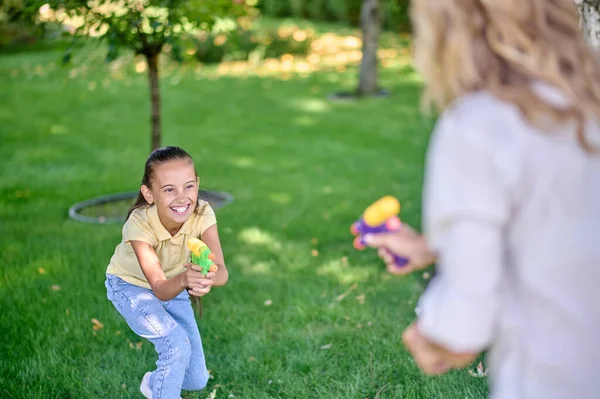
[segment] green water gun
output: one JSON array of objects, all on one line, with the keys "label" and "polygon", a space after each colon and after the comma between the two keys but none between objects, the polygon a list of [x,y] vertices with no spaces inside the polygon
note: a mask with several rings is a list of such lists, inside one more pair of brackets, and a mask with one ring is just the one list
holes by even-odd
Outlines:
[{"label": "green water gun", "polygon": [[201,273],[205,275],[209,272],[216,272],[218,269],[217,265],[214,262],[215,256],[204,242],[197,238],[190,238],[187,243],[188,248],[191,250],[191,262],[201,267],[202,269]]}]

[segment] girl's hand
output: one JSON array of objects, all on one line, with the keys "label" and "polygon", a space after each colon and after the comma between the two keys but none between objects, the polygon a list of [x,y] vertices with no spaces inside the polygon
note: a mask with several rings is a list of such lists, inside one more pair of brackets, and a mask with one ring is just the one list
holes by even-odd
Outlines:
[{"label": "girl's hand", "polygon": [[[389,273],[400,275],[405,275],[415,270],[423,269],[435,262],[435,254],[429,250],[424,237],[407,225],[403,224],[400,230],[392,233],[370,234],[365,235],[364,239],[367,246],[378,248],[378,254],[385,263]],[[409,263],[399,268],[394,262],[392,254],[409,259]]]},{"label": "girl's hand", "polygon": [[214,283],[215,272],[210,272],[203,276],[200,272],[202,269],[198,266],[191,263],[187,263],[183,265],[187,268],[185,274],[184,281],[188,281],[186,286],[190,295],[197,296],[203,296],[209,293]]},{"label": "girl's hand", "polygon": [[202,270],[198,266],[188,262],[183,265],[187,270],[181,275],[181,286],[188,288],[199,285],[203,277],[200,271]]},{"label": "girl's hand", "polygon": [[437,344],[432,342],[420,334],[416,323],[412,323],[403,333],[403,342],[407,349],[411,354],[420,368],[428,375],[437,375],[445,373],[454,368],[462,368],[467,366],[473,362],[478,354],[476,353],[455,353]]}]

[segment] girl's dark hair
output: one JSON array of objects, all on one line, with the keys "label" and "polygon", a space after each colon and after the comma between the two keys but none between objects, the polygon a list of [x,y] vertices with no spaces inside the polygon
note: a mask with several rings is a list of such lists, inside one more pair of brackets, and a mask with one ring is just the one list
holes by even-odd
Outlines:
[{"label": "girl's dark hair", "polygon": [[[191,156],[184,150],[178,147],[172,146],[168,146],[154,150],[149,156],[145,164],[144,174],[142,180],[141,185],[145,185],[150,188],[155,175],[155,166],[162,163],[170,161],[183,159],[188,160],[193,163]],[[128,219],[134,210],[149,205],[140,190],[136,201],[129,210],[126,219]],[[189,295],[196,312],[199,317],[202,317],[202,305],[200,297]]]},{"label": "girl's dark hair", "polygon": [[[184,150],[178,147],[172,146],[168,146],[154,150],[149,156],[145,164],[144,174],[142,180],[141,185],[145,185],[150,188],[155,174],[155,166],[158,164],[174,160],[187,159],[193,162],[191,156]],[[149,205],[140,191],[135,202],[129,210],[126,218],[127,220],[133,211],[138,208]]]}]

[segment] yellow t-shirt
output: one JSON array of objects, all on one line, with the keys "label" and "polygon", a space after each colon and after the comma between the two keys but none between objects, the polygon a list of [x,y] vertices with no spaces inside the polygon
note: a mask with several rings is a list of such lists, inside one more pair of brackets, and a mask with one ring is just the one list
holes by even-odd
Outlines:
[{"label": "yellow t-shirt", "polygon": [[196,210],[182,226],[178,233],[173,236],[164,228],[158,216],[156,206],[143,207],[134,210],[124,225],[122,231],[122,242],[117,246],[108,266],[105,272],[119,277],[125,281],[140,287],[151,288],[142,271],[134,251],[130,243],[131,240],[146,242],[154,248],[166,277],[171,278],[181,274],[186,268],[182,265],[190,260],[190,252],[186,244],[187,240],[192,237],[200,238],[206,229],[216,223],[216,217],[214,211],[207,202],[200,200]]}]

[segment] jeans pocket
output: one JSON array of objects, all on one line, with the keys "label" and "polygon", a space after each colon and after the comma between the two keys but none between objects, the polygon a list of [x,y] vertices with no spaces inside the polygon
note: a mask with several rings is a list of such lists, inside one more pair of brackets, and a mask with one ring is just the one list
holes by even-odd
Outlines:
[{"label": "jeans pocket", "polygon": [[106,282],[107,288],[111,289],[113,291],[119,291],[125,288],[130,284],[119,277],[114,275],[107,274],[107,277]]},{"label": "jeans pocket", "polygon": [[119,310],[121,306],[116,295],[115,294],[125,289],[129,286],[129,283],[114,275],[107,274],[105,285],[107,290],[107,297],[113,304]]}]

